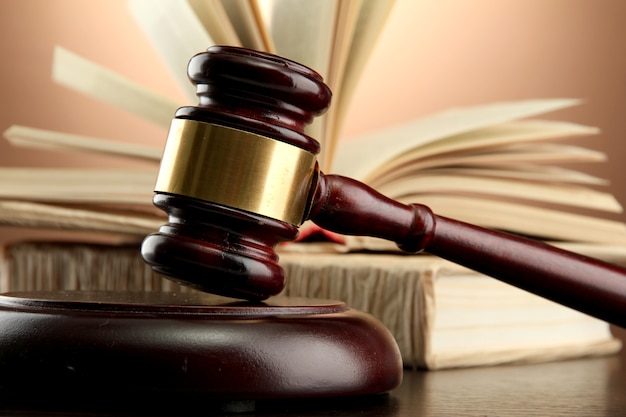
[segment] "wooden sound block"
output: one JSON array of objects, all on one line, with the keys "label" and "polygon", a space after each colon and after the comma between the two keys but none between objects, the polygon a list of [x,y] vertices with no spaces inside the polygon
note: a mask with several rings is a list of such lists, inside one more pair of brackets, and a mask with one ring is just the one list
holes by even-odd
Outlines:
[{"label": "wooden sound block", "polygon": [[0,295],[0,394],[6,398],[65,398],[69,400],[80,398],[122,398],[148,396],[155,399],[180,394],[198,394],[206,401],[251,401],[263,399],[336,397],[368,395],[389,391],[402,381],[402,365],[399,350],[389,331],[372,316],[350,309],[342,302],[322,300],[276,298],[266,302],[234,302],[230,299],[197,292],[185,293],[74,292],[25,292]]}]

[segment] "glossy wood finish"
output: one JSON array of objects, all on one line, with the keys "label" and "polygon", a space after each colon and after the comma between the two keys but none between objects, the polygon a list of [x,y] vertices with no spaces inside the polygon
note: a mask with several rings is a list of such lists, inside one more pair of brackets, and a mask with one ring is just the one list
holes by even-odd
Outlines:
[{"label": "glossy wood finish", "polygon": [[[144,240],[142,251],[145,260],[157,271],[180,283],[205,291],[232,297],[254,300],[265,299],[280,292],[284,287],[284,273],[274,252],[274,246],[280,242],[294,240],[298,233],[297,226],[263,216],[180,195],[156,193],[153,203],[168,214],[169,222]],[[222,46],[214,46],[190,59],[188,70],[189,78],[196,87],[199,102],[197,106],[181,107],[174,117],[216,124],[249,132],[288,143],[315,154],[319,152],[319,143],[304,133],[304,128],[328,108],[332,94],[317,72],[295,62],[272,55],[245,49]]]},{"label": "glossy wood finish", "polygon": [[344,303],[335,301],[276,298],[266,303],[238,302],[197,292],[181,293],[75,292],[35,292],[0,295],[0,399],[21,408],[38,401],[54,403],[65,408],[75,400],[87,403],[104,398],[159,401],[158,396],[198,396],[208,408],[218,408],[227,403],[264,399],[315,398],[376,394],[388,391],[400,385],[402,373],[400,353],[390,332],[372,316],[349,309]]},{"label": "glossy wood finish", "polygon": [[246,49],[223,46],[213,46],[206,51],[191,58],[188,67],[188,77],[195,86],[199,101],[197,106],[182,107],[176,112],[175,117],[198,120],[244,130],[292,144],[315,154],[319,153],[320,145],[316,140],[305,134],[304,128],[312,122],[314,117],[323,114],[329,106],[332,94],[329,88],[325,85],[321,76],[311,69],[293,61],[273,55]]},{"label": "glossy wood finish", "polygon": [[[387,395],[332,399],[263,401],[230,405],[232,412],[236,406],[247,407],[248,413],[241,415],[253,417],[277,416],[327,417],[331,416],[352,417],[424,417],[447,416],[478,417],[490,416],[507,417],[570,417],[574,416],[595,417],[621,417],[626,415],[626,350],[618,355],[541,364],[461,369],[432,372],[405,370],[402,384]],[[39,398],[33,397],[29,407],[17,409],[4,402],[0,404],[1,414],[33,417],[64,415],[81,416],[118,417],[135,415],[156,417],[217,416],[231,416],[239,414],[212,409],[199,397],[182,398],[174,394],[167,394],[158,398],[135,398],[124,404],[120,398],[102,397],[90,404],[81,402],[77,396],[70,407],[45,406]]]},{"label": "glossy wood finish", "polygon": [[278,243],[295,239],[298,233],[297,227],[280,221],[180,195],[156,193],[153,199],[154,204],[168,213],[168,223],[144,239],[141,249],[143,258],[157,272],[180,284],[208,292],[236,298],[255,300],[263,299],[281,292],[285,285],[285,275],[274,249]]},{"label": "glossy wood finish", "polygon": [[416,252],[424,250],[531,292],[620,326],[626,327],[626,269],[559,249],[540,242],[482,228],[436,215],[427,207],[419,204],[405,205],[386,198],[375,191],[352,179],[331,175],[321,177],[311,216],[315,222],[326,229],[346,234],[360,234],[380,237],[396,242],[401,248],[411,252]]}]

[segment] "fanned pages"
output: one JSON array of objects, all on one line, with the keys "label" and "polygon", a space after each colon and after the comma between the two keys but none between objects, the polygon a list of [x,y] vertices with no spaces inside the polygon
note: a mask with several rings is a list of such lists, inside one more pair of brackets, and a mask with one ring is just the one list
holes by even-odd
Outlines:
[{"label": "fanned pages", "polygon": [[60,84],[102,101],[106,102],[150,121],[160,126],[169,127],[173,112],[178,108],[180,104],[103,67],[97,64],[77,55],[62,47],[55,47],[52,72],[54,81]]},{"label": "fanned pages", "polygon": [[[337,13],[335,21],[334,36],[330,52],[329,65],[326,77],[326,82],[333,92],[334,103],[342,101],[343,91],[341,82],[347,65],[347,60],[353,37],[357,25],[359,12],[361,4],[361,0],[346,2],[339,2],[337,8]],[[332,143],[334,138],[330,136],[334,131],[337,124],[337,109],[332,107],[327,113],[321,121],[321,131],[319,134],[323,139],[325,146],[320,153],[318,160],[321,167],[325,167],[329,165],[332,157]]]},{"label": "fanned pages", "polygon": [[461,153],[441,156],[414,161],[410,165],[398,166],[397,170],[393,172],[386,171],[384,176],[371,177],[371,184],[380,184],[390,178],[395,178],[428,169],[438,169],[461,166],[474,168],[478,167],[489,168],[505,166],[514,166],[522,164],[535,164],[540,169],[542,164],[557,164],[601,162],[606,161],[606,156],[603,152],[592,150],[578,146],[548,143],[537,143],[533,144],[517,144],[501,146],[495,151]]},{"label": "fanned pages", "polygon": [[136,237],[157,229],[163,222],[163,217],[130,211],[123,212],[103,209],[85,208],[73,206],[62,206],[31,202],[6,200],[8,201],[0,201],[0,223],[15,226],[39,228],[50,228],[66,230],[78,230],[131,236],[136,242]]},{"label": "fanned pages", "polygon": [[205,30],[216,44],[236,46],[243,46],[233,24],[234,19],[229,17],[225,8],[225,4],[233,4],[237,2],[234,0],[224,4],[221,0],[187,0],[193,10],[195,15],[202,24]]},{"label": "fanned pages", "polygon": [[326,159],[322,167],[327,168],[333,165],[334,154],[346,114],[359,80],[379,37],[382,32],[388,17],[395,3],[395,0],[382,1],[374,0],[362,0],[359,4],[360,6],[351,39],[344,62],[345,66],[340,75],[341,79],[335,83],[340,90],[334,92],[333,106],[327,118],[324,135],[324,144],[327,151],[325,155]]},{"label": "fanned pages", "polygon": [[486,127],[519,119],[531,117],[541,114],[570,107],[579,104],[580,100],[568,99],[545,99],[495,103],[471,108],[458,108],[445,111],[423,118],[364,135],[358,138],[342,142],[338,144],[333,172],[359,179],[367,178],[369,168],[380,166],[388,160],[419,146],[423,146],[440,139]]},{"label": "fanned pages", "polygon": [[0,171],[0,198],[54,202],[82,203],[93,202],[123,205],[128,204],[136,204],[149,206],[153,188],[155,183],[157,170],[121,169],[114,170],[106,169],[86,169],[82,170],[70,169],[40,168],[10,168],[2,167]]},{"label": "fanned pages", "polygon": [[128,5],[133,16],[157,50],[178,83],[181,89],[187,93],[188,100],[195,101],[195,87],[189,83],[187,75],[187,62],[193,55],[204,50],[214,43],[188,1],[154,0],[131,0]]},{"label": "fanned pages", "polygon": [[123,157],[143,159],[150,161],[159,162],[163,152],[161,147],[123,142],[66,133],[17,125],[13,125],[4,132],[4,137],[12,144],[18,146],[42,148],[61,151],[66,150],[89,152],[99,154],[108,154]]},{"label": "fanned pages", "polygon": [[559,183],[568,184],[580,184],[590,186],[608,186],[609,180],[574,170],[559,167],[521,164],[503,164],[497,163],[490,166],[455,166],[437,169],[436,172],[443,174],[484,177],[489,178],[504,178],[540,182],[545,181],[555,184]]},{"label": "fanned pages", "polygon": [[240,40],[242,46],[253,49],[271,52],[275,50],[271,37],[269,37],[264,27],[260,23],[260,12],[257,7],[255,2],[251,0],[218,0],[222,5]]},{"label": "fanned pages", "polygon": [[[215,42],[273,52],[309,66],[324,76],[335,92],[329,113],[306,132],[321,142],[320,166],[324,172],[346,175],[363,181],[396,200],[428,204],[435,212],[476,224],[563,243],[626,246],[624,224],[608,219],[623,209],[611,194],[602,189],[609,182],[566,166],[572,163],[598,163],[607,159],[603,152],[567,143],[570,138],[590,137],[600,132],[597,128],[557,120],[537,120],[539,116],[580,104],[582,100],[566,98],[505,101],[463,108],[455,108],[349,139],[341,137],[341,128],[355,90],[361,87],[358,81],[396,1],[358,0],[128,0],[129,10],[188,97],[188,103],[178,103],[59,46],[55,50],[53,78],[56,82],[168,128],[177,107],[196,104],[193,88],[187,79],[186,68],[189,58]],[[142,160],[144,165],[135,170],[121,170],[5,168],[0,170],[0,201],[9,204],[3,213],[20,202],[26,204],[10,213],[15,218],[1,217],[0,222],[42,227],[89,229],[87,215],[80,222],[70,218],[77,210],[110,216],[93,228],[118,234],[125,215],[154,216],[151,197],[164,138],[152,147],[17,125],[6,130],[5,137],[15,146],[38,147],[52,151],[79,151]],[[346,237],[344,250],[379,247],[377,243]],[[134,227],[123,233],[140,239],[150,230]],[[154,167],[145,168],[145,161],[155,161]],[[110,220],[119,214],[120,225]]]},{"label": "fanned pages", "polygon": [[[437,166],[437,161],[441,160],[440,166],[449,166],[458,164],[451,161],[455,158],[464,158],[469,155],[481,155],[513,153],[505,151],[515,145],[522,154],[521,144],[531,143],[530,149],[538,149],[542,144],[537,142],[549,140],[562,140],[573,137],[594,135],[598,133],[598,129],[572,123],[544,120],[523,120],[521,121],[512,121],[477,129],[446,137],[442,137],[422,145],[418,145],[399,153],[383,163],[373,166],[368,174],[362,179],[372,185],[376,185],[384,182],[386,177],[398,177],[408,170],[416,171],[422,169]],[[584,154],[588,160],[582,162],[594,162],[605,159],[604,154],[597,151],[589,150],[585,152],[577,152]],[[581,155],[577,155],[575,160],[563,160],[567,154],[560,161],[565,162],[580,162]],[[503,164],[511,161],[501,160]]]}]

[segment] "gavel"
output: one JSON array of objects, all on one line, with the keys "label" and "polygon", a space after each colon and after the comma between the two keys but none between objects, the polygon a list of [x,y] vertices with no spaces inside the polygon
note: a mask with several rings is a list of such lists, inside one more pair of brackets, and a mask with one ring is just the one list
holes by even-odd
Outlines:
[{"label": "gavel", "polygon": [[329,108],[332,94],[320,75],[306,66],[274,55],[241,48],[214,46],[192,57],[188,66],[188,78],[195,85],[199,102],[197,106],[182,107],[176,111],[166,143],[153,199],[154,204],[168,214],[168,222],[155,233],[148,235],[142,243],[142,257],[155,271],[177,282],[203,291],[245,300],[263,300],[280,293],[285,285],[285,275],[275,250],[279,243],[295,240],[303,222],[309,219],[324,229],[346,235],[374,236],[395,242],[400,249],[411,253],[428,252],[561,304],[626,328],[626,269],[588,257],[560,249],[542,242],[480,227],[437,215],[425,205],[400,203],[353,179],[321,173],[316,159],[320,144],[305,133],[305,127]]}]

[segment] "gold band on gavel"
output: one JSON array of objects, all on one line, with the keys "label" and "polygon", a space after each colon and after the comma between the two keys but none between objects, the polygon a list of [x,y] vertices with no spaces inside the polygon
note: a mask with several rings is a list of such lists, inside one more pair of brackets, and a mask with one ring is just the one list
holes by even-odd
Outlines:
[{"label": "gold band on gavel", "polygon": [[317,168],[315,155],[300,148],[277,140],[231,128],[185,119],[173,119],[154,191],[188,196],[259,214],[299,226],[303,221],[310,191]]}]

